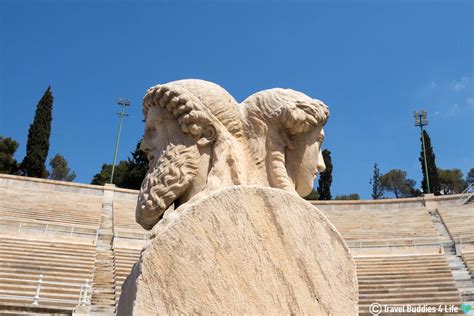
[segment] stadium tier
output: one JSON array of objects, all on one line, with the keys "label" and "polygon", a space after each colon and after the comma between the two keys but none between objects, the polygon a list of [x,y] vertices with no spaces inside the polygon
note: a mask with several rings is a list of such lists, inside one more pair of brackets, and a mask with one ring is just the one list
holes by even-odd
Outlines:
[{"label": "stadium tier", "polygon": [[438,210],[450,234],[453,239],[457,239],[464,236],[467,237],[474,235],[474,204],[469,203],[463,205],[452,207],[439,207]]},{"label": "stadium tier", "polygon": [[443,254],[431,255],[392,256],[370,257],[355,257],[359,287],[359,305],[361,314],[368,314],[368,307],[374,302],[391,306],[408,305],[425,305],[436,306],[440,304],[457,305],[461,304],[461,298],[446,258]]},{"label": "stadium tier", "polygon": [[86,200],[83,195],[71,193],[27,189],[21,190],[14,188],[2,188],[2,193],[0,196],[0,219],[20,219],[24,221],[35,221],[45,223],[56,223],[76,225],[82,227],[97,228],[100,219],[102,198],[94,196],[87,196]]},{"label": "stadium tier", "polygon": [[81,287],[93,278],[96,247],[91,244],[68,243],[55,241],[51,242],[43,240],[30,240],[17,237],[12,238],[0,237],[0,310],[15,309],[21,310],[30,305],[36,311],[34,303],[39,283],[41,283],[38,308],[59,312],[63,311],[70,312],[78,303]]},{"label": "stadium tier", "polygon": [[369,240],[376,241],[380,241],[392,239],[409,239],[423,237],[437,237],[438,235],[434,227],[427,209],[384,209],[382,210],[327,210],[323,211],[328,218],[338,230],[346,241],[364,241]]},{"label": "stadium tier", "polygon": [[[139,258],[141,250],[146,244],[149,235],[135,220],[135,207],[138,192],[106,186],[94,186],[12,176],[0,175],[0,314],[7,312],[56,313],[71,314],[80,301],[98,315],[114,315],[114,308],[120,296],[122,284]],[[368,314],[368,306],[373,302],[395,306],[402,304],[426,304],[435,306],[474,301],[474,283],[472,278],[474,263],[474,238],[470,238],[474,221],[473,203],[460,205],[458,196],[446,197],[430,197],[429,202],[423,198],[380,201],[330,201],[318,206],[344,237],[355,258],[359,284],[360,315]],[[85,290],[87,279],[92,288],[81,297],[81,288]],[[424,240],[429,241],[434,247],[418,247]]]},{"label": "stadium tier", "polygon": [[143,238],[143,236],[146,232],[136,221],[135,217],[136,199],[114,199],[113,203],[114,213],[114,231],[116,236],[124,237],[129,236],[131,237],[134,236],[138,238]]}]

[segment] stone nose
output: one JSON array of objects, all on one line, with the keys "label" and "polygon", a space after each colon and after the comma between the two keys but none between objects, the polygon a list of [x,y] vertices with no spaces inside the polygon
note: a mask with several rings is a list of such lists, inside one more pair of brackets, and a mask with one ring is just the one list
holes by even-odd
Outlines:
[{"label": "stone nose", "polygon": [[147,135],[147,133],[146,132],[141,142],[140,147],[141,150],[146,153],[150,151],[151,151],[151,144],[149,139],[150,139]]},{"label": "stone nose", "polygon": [[323,156],[320,150],[318,156],[318,160],[317,169],[320,174],[326,170],[326,165],[325,165]]}]

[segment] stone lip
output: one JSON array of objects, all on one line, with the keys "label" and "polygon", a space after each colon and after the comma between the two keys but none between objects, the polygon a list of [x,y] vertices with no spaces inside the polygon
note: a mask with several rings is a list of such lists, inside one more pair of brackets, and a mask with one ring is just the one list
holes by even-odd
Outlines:
[{"label": "stone lip", "polygon": [[174,211],[167,212],[162,220],[152,229],[155,237],[144,251],[123,287],[117,315],[173,314],[178,313],[223,314],[279,314],[354,315],[358,313],[358,293],[355,263],[343,239],[334,227],[320,211],[297,195],[278,189],[247,186],[234,186],[221,189],[206,196],[198,197]]}]

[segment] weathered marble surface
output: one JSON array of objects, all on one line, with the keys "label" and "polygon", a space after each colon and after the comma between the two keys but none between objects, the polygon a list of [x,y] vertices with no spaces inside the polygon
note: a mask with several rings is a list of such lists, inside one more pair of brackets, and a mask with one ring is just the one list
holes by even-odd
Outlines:
[{"label": "weathered marble surface", "polygon": [[188,79],[158,85],[149,89],[143,99],[143,110],[145,117],[145,131],[141,147],[150,160],[150,168],[142,185],[136,211],[136,221],[149,231],[160,220],[164,212],[174,204],[180,205],[200,194],[204,195],[226,186],[241,185],[250,185],[279,188],[303,196],[310,194],[316,174],[326,169],[321,154],[321,146],[324,139],[323,127],[329,116],[328,107],[322,102],[292,89],[270,89],[255,93],[240,104],[223,88],[213,83],[201,80]]},{"label": "weathered marble surface", "polygon": [[244,186],[235,186],[219,190],[183,205],[176,210],[167,212],[164,217],[153,229],[154,238],[146,249],[124,285],[118,308],[118,315],[147,315],[188,313],[226,315],[257,314],[264,315],[298,314],[327,315],[357,315],[358,294],[355,265],[347,247],[339,234],[328,220],[313,206],[296,195],[279,189]]},{"label": "weathered marble surface", "polygon": [[320,149],[325,135],[323,128],[329,116],[328,107],[322,102],[292,89],[270,89],[255,93],[240,104],[223,88],[207,81],[190,79],[161,84],[150,88],[144,97],[145,132],[141,147],[150,162],[149,170],[142,184],[136,210],[136,220],[144,228],[153,232],[154,237],[124,285],[118,308],[118,315],[191,314],[286,314],[357,315],[358,290],[354,263],[347,247],[338,232],[318,210],[300,197],[310,193],[317,173],[325,170]]}]

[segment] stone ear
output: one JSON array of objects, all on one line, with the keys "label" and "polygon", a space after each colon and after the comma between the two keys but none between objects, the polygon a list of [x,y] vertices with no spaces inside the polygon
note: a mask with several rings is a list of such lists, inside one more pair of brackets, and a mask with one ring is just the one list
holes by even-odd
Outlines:
[{"label": "stone ear", "polygon": [[205,146],[211,143],[216,139],[217,133],[215,127],[212,125],[207,125],[204,129],[201,135],[201,137],[197,142],[197,144],[201,146]]}]

